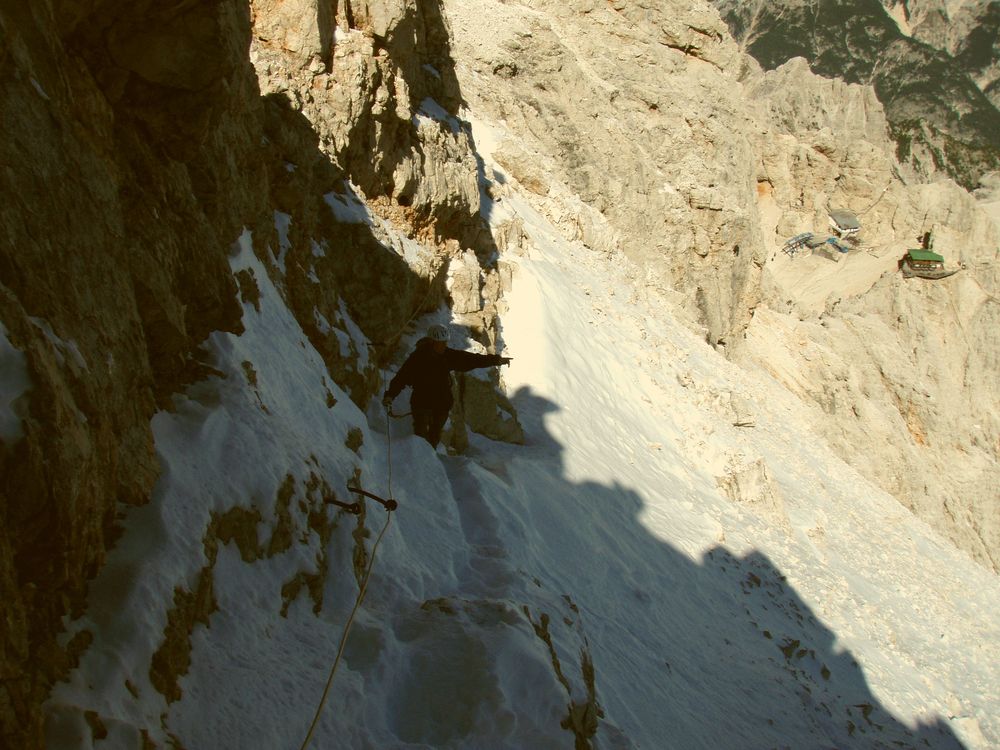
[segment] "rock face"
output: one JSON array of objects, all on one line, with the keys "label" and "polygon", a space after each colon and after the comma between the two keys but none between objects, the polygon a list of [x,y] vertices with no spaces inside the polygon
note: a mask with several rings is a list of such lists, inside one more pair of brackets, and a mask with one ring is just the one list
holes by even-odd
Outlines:
[{"label": "rock face", "polygon": [[499,4],[477,0],[444,3],[454,32],[453,51],[460,63],[457,72],[471,112],[506,125],[508,135],[493,150],[494,158],[527,190],[538,196],[539,207],[570,236],[603,253],[620,253],[636,264],[645,284],[684,289],[678,300],[693,318],[704,323],[710,343],[726,342],[745,325],[760,276],[762,244],[756,223],[748,219],[755,200],[756,170],[752,139],[746,128],[742,90],[730,71],[741,57],[716,13],[706,5],[542,1]]},{"label": "rock face", "polygon": [[884,4],[896,20],[903,33],[951,55],[959,66],[964,69],[996,106],[1000,106],[1000,15],[998,4],[990,0],[959,1],[951,0],[882,0]]},{"label": "rock face", "polygon": [[[159,472],[148,423],[182,387],[213,373],[198,348],[210,331],[241,331],[241,301],[254,302],[259,281],[248,269],[233,279],[226,256],[243,229],[338,382],[361,404],[380,388],[375,364],[413,316],[445,303],[448,258],[471,250],[474,258],[496,255],[478,213],[477,165],[467,133],[452,119],[459,97],[448,63],[446,29],[434,3],[393,2],[330,4],[225,0],[218,3],[138,3],[112,8],[106,4],[0,3],[0,110],[5,134],[0,148],[0,313],[4,392],[0,479],[0,579],[6,615],[0,625],[0,734],[14,747],[41,747],[41,704],[51,683],[71,667],[86,638],[61,646],[55,640],[65,614],[79,615],[88,580],[103,564],[122,506],[146,503]],[[484,301],[476,320],[478,337],[490,344],[494,304]],[[408,228],[413,245],[390,244],[383,222]],[[170,685],[177,675],[161,674],[160,683]]]},{"label": "rock face", "polygon": [[[504,186],[484,170],[478,149],[485,148],[568,236],[631,266],[637,287],[662,289],[708,341],[750,367],[763,367],[817,408],[817,430],[839,453],[987,565],[998,566],[998,354],[998,231],[967,192],[950,182],[928,185],[895,159],[888,133],[911,133],[910,163],[951,170],[968,183],[994,157],[996,122],[964,78],[953,79],[957,99],[930,98],[943,114],[918,134],[896,84],[915,43],[880,22],[868,24],[893,52],[877,70],[866,46],[849,65],[817,32],[807,53],[854,83],[819,78],[783,47],[766,74],[744,54],[715,10],[703,3],[584,0],[371,0],[329,4],[312,0],[73,4],[0,0],[0,366],[0,580],[5,616],[0,622],[0,733],[11,747],[42,747],[41,703],[89,644],[85,631],[66,644],[58,638],[65,615],[79,615],[89,578],[101,567],[125,509],[148,501],[159,471],[149,420],[190,383],[219,376],[200,346],[212,331],[240,332],[243,304],[256,305],[264,281],[278,288],[335,381],[363,408],[381,387],[378,374],[416,318],[447,305],[480,347],[494,347],[510,277],[497,251],[523,252],[529,243],[516,223],[492,235],[479,212],[481,188],[503,197]],[[151,670],[165,699],[174,694],[191,653],[187,631],[214,608],[210,565],[191,591],[175,590],[168,632]],[[864,229],[862,246],[836,264],[817,255],[791,259],[779,247],[793,233],[825,230],[829,208],[857,211]],[[520,424],[492,382],[468,378],[460,399],[470,427],[499,439],[521,440]],[[940,283],[899,279],[895,260],[925,230],[961,273]],[[734,499],[785,517],[763,466],[735,466],[723,483]],[[216,518],[204,531],[204,547],[252,535],[254,519]],[[229,255],[239,237],[248,237],[259,264],[231,273]],[[474,143],[469,116],[493,122],[501,136],[496,144]],[[948,48],[978,61],[979,37],[972,31]],[[732,402],[734,422],[753,429],[753,405]],[[950,129],[956,100],[969,107],[956,123],[974,125],[968,138]],[[587,743],[586,709],[570,722]],[[777,32],[797,19],[791,11],[767,27]],[[320,505],[321,481],[316,478],[307,493]],[[977,69],[982,82],[994,75],[993,62]],[[323,582],[302,579],[312,595]]]},{"label": "rock face", "polygon": [[195,349],[211,330],[239,330],[240,313],[224,250],[243,222],[253,225],[266,189],[266,173],[256,166],[263,108],[245,57],[250,18],[236,2],[165,9],[144,2],[113,10],[85,4],[64,12],[44,3],[2,3],[4,73],[0,86],[3,126],[0,222],[0,313],[10,345],[23,354],[29,385],[18,402],[22,438],[4,442],[0,454],[0,496],[4,522],[0,538],[0,568],[6,615],[0,625],[3,685],[0,689],[0,733],[15,747],[40,747],[39,706],[51,681],[70,665],[80,642],[61,649],[54,641],[62,616],[81,607],[87,578],[95,574],[113,537],[118,503],[144,503],[158,472],[148,425],[154,409],[167,403],[170,394],[202,372]]},{"label": "rock face", "polygon": [[[893,161],[882,114],[869,88],[815,78],[801,59],[769,72],[753,84],[753,99],[771,127],[763,149],[760,212],[772,247],[765,270],[762,305],[756,312],[738,356],[766,368],[795,393],[817,404],[817,429],[851,465],[939,529],[983,564],[997,569],[1000,528],[995,513],[1000,425],[994,405],[999,397],[995,373],[1000,342],[997,334],[995,301],[1000,280],[995,262],[1000,229],[976,200],[952,183],[906,184]],[[828,208],[845,207],[861,216],[860,246],[835,264],[829,256],[789,257],[778,249],[786,239],[802,232],[829,232]],[[939,282],[904,278],[896,271],[898,260],[928,230],[934,235],[934,247],[959,274]]]},{"label": "rock face", "polygon": [[[637,267],[636,285],[670,286],[695,325],[704,325],[710,343],[722,342],[738,361],[765,368],[817,407],[817,429],[845,459],[988,566],[996,566],[997,414],[982,404],[997,404],[993,363],[999,346],[994,325],[996,227],[968,194],[950,182],[923,186],[918,172],[897,161],[892,109],[883,108],[881,88],[817,76],[802,57],[765,72],[744,59],[708,8],[575,3],[507,2],[491,11],[476,2],[448,3],[458,75],[472,111],[502,125],[492,154],[502,167],[534,197],[537,208],[598,252],[621,253]],[[829,234],[829,211],[840,207],[859,214],[863,225],[860,244],[851,252],[792,258],[779,251],[786,239],[803,232]],[[896,274],[897,260],[927,231],[960,275],[939,285],[904,282]],[[900,34],[877,7],[885,33]],[[810,349],[821,342],[829,355],[819,359]],[[840,73],[849,80],[862,74],[847,65]]]},{"label": "rock face", "polygon": [[[832,3],[738,3],[727,0],[715,0],[735,36],[766,69],[772,69],[795,57],[804,57],[818,74],[873,86],[887,115],[900,160],[928,175],[943,171],[971,191],[983,176],[1000,167],[1000,112],[969,75],[969,71],[980,81],[992,74],[976,72],[977,67],[987,70],[995,66],[995,33],[991,38],[989,28],[996,28],[995,10],[983,10],[984,27],[978,27],[967,43],[971,62],[961,62],[906,35],[894,18],[876,0],[854,0]],[[960,41],[953,47],[966,49]]]}]

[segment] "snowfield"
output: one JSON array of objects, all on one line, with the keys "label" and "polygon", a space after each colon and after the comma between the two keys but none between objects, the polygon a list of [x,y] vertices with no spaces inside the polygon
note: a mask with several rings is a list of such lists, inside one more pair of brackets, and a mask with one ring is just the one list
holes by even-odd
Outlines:
[{"label": "snowfield", "polygon": [[[836,458],[811,429],[809,412],[765,373],[737,369],[674,318],[668,302],[638,286],[623,259],[602,257],[564,238],[513,185],[501,200],[483,207],[493,225],[520,217],[530,244],[527,254],[503,258],[516,267],[503,326],[503,353],[515,358],[501,376],[527,435],[523,447],[474,436],[467,456],[441,456],[412,434],[407,419],[388,423],[376,399],[364,414],[332,380],[244,235],[233,248],[232,271],[252,271],[261,291],[260,306],[244,305],[245,334],[211,336],[212,366],[224,374],[193,386],[152,422],[163,474],[152,502],[125,514],[124,533],[92,587],[87,613],[68,625],[67,640],[86,630],[93,640],[69,679],[55,688],[49,702],[49,749],[179,747],[189,750],[298,748],[312,721],[376,536],[390,523],[310,748],[510,749],[998,747],[1000,738],[1000,582]],[[360,519],[323,500],[354,501],[346,485],[357,478],[367,490],[400,502],[392,517],[370,500]],[[372,221],[361,204],[345,208],[356,221]],[[480,147],[497,139],[477,123]],[[97,712],[103,731],[95,731],[85,712]]]}]

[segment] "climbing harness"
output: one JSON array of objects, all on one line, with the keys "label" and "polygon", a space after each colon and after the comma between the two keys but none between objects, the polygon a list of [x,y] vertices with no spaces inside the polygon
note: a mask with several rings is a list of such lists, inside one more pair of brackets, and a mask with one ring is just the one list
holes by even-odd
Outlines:
[{"label": "climbing harness", "polygon": [[[351,492],[371,499],[382,505],[387,511],[386,521],[372,548],[368,566],[361,584],[356,601],[345,625],[335,658],[319,703],[305,739],[302,744],[300,750],[305,750],[312,738],[326,702],[355,617],[366,595],[378,548],[390,524],[393,512],[398,508],[398,504],[392,497],[392,469],[391,430],[387,430],[387,457],[388,461],[387,484],[389,499],[385,499],[349,484],[347,489]],[[327,502],[344,508],[355,515],[361,514],[361,503],[346,504],[329,498]],[[386,406],[387,421],[390,412]]]}]

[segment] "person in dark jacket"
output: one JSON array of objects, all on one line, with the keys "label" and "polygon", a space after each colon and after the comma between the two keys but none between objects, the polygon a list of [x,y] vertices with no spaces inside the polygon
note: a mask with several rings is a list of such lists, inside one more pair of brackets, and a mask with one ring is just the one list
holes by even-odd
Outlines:
[{"label": "person in dark jacket", "polygon": [[428,329],[427,336],[419,341],[416,347],[391,381],[382,401],[383,405],[390,408],[394,399],[407,386],[413,387],[410,401],[414,433],[424,438],[436,449],[441,437],[441,433],[453,403],[451,371],[464,371],[509,363],[510,358],[496,355],[483,355],[449,348],[447,344],[449,336],[447,328],[442,325],[433,325]]}]

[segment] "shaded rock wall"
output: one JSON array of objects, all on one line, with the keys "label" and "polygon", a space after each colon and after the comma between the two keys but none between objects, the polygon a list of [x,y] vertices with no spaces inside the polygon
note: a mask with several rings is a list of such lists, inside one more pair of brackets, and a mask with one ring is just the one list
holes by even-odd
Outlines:
[{"label": "shaded rock wall", "polygon": [[196,346],[212,330],[239,330],[240,312],[224,252],[243,222],[252,224],[266,190],[265,172],[257,163],[261,105],[245,54],[250,17],[237,2],[206,5],[138,3],[123,7],[4,2],[0,7],[4,64],[0,88],[4,138],[0,146],[0,315],[12,346],[25,354],[30,387],[17,404],[24,436],[0,449],[0,564],[6,615],[0,623],[2,686],[0,690],[0,731],[12,747],[40,747],[39,705],[50,682],[70,664],[73,650],[56,646],[61,617],[82,607],[87,578],[96,572],[112,539],[119,505],[145,502],[158,472],[148,425],[152,412],[183,384],[200,375]]},{"label": "shaded rock wall", "polygon": [[[331,377],[362,404],[379,388],[376,364],[411,318],[446,301],[447,254],[492,256],[492,240],[478,215],[478,167],[468,133],[451,120],[459,102],[440,13],[435,2],[251,3],[228,0],[211,3],[0,2],[0,115],[5,136],[0,145],[0,312],[5,388],[3,443],[0,450],[0,579],[6,610],[0,625],[0,734],[11,747],[41,747],[41,706],[50,684],[69,669],[87,639],[58,645],[62,617],[81,613],[88,579],[100,568],[126,506],[147,502],[159,471],[148,422],[186,384],[214,374],[198,350],[210,331],[241,331],[241,299],[251,303],[259,293],[253,272],[232,275],[226,256],[245,227],[252,232],[257,254],[327,363]],[[485,312],[476,320],[483,343],[490,342],[491,315]],[[388,345],[369,352],[370,340]]]},{"label": "shaded rock wall", "polygon": [[[378,321],[384,303],[408,305],[404,321],[437,308],[445,298],[449,263],[471,249],[485,268],[495,267],[497,248],[479,213],[479,164],[469,129],[457,116],[462,97],[455,75],[448,28],[437,2],[392,1],[335,5],[331,14],[323,3],[298,3],[299,27],[319,30],[314,35],[275,38],[272,29],[285,27],[289,3],[253,2],[254,34],[250,52],[264,92],[283,97],[309,121],[324,153],[343,170],[337,191],[351,200],[362,200],[370,214],[360,222],[362,235],[372,233],[384,243],[397,242],[387,235],[401,234],[423,248],[423,258],[410,264],[418,284],[411,295],[397,294],[404,279],[382,265],[354,269],[340,263],[334,273],[351,309],[363,308],[369,337],[383,346],[378,355],[384,358],[402,330]],[[484,313],[474,326],[485,345],[495,339],[494,316]],[[396,246],[396,255],[414,255],[406,247]],[[385,298],[369,294],[373,285],[386,293]],[[343,225],[346,216],[342,213],[334,219]]]}]

